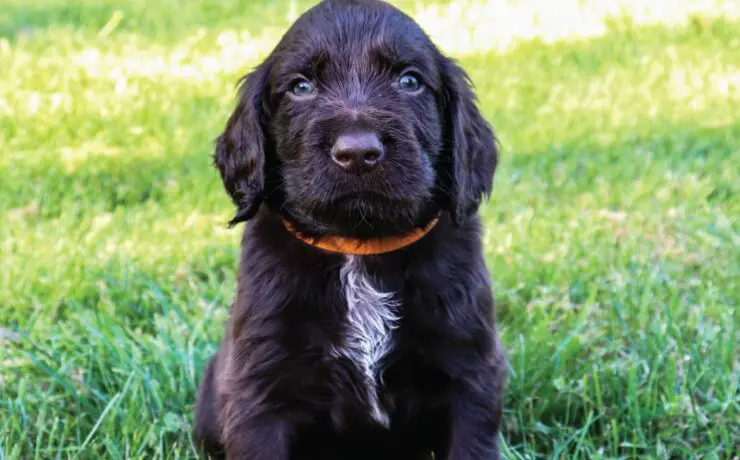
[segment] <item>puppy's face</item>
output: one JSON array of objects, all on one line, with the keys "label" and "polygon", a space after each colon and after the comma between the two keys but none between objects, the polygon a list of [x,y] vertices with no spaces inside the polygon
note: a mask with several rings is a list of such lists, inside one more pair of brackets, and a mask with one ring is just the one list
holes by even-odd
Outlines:
[{"label": "puppy's face", "polygon": [[439,208],[449,210],[458,221],[476,209],[481,197],[490,190],[496,155],[493,134],[475,106],[464,72],[451,61],[441,55],[421,29],[409,18],[388,4],[372,0],[358,1],[327,0],[300,17],[265,62],[246,78],[239,106],[217,144],[216,160],[227,188],[239,207],[236,221],[249,219],[263,197],[275,209],[297,223],[303,230],[319,234],[373,236],[405,232],[429,219]]},{"label": "puppy's face", "polygon": [[441,108],[439,104],[440,79],[431,43],[416,26],[398,14],[380,15],[366,7],[343,7],[339,12],[319,11],[298,22],[272,57],[270,83],[273,113],[268,124],[281,169],[285,208],[294,218],[329,232],[380,233],[403,231],[416,224],[424,207],[432,198],[436,176],[434,163],[442,148]]}]

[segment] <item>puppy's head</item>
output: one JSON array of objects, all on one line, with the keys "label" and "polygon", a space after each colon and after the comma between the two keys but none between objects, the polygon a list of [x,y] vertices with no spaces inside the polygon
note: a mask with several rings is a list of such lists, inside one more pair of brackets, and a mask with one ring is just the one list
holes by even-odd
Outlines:
[{"label": "puppy's head", "polygon": [[458,224],[475,212],[484,196],[490,192],[497,156],[494,134],[479,112],[467,75],[456,63],[442,55],[416,23],[394,7],[376,0],[325,0],[299,18],[268,58],[243,80],[237,107],[217,141],[215,159],[227,191],[239,209],[232,223],[251,219],[264,199],[276,211],[296,222],[304,232],[368,236],[406,232],[430,219],[440,208],[449,211]]}]

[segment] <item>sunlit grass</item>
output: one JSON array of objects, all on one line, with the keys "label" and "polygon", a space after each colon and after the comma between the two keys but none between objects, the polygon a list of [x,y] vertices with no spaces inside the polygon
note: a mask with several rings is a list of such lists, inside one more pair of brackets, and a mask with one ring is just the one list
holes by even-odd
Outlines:
[{"label": "sunlit grass", "polygon": [[[510,49],[522,40],[536,39],[549,43],[565,39],[602,37],[622,21],[638,26],[684,26],[689,23],[720,18],[731,19],[740,17],[740,4],[731,0],[616,0],[610,1],[588,0],[568,0],[498,1],[476,0],[452,0],[445,2],[417,2],[416,9],[409,9],[435,40],[447,51],[462,55]],[[449,32],[454,24],[454,33]]]},{"label": "sunlit grass", "polygon": [[[692,457],[731,458],[738,437],[738,340],[740,275],[740,41],[737,1],[497,2],[470,1],[400,2],[420,19],[442,47],[456,54],[473,77],[484,112],[498,130],[504,150],[492,201],[484,208],[486,253],[496,287],[500,328],[511,357],[511,375],[504,438],[511,458]],[[203,364],[220,337],[233,292],[239,233],[224,227],[232,208],[210,163],[212,144],[232,107],[236,80],[267,53],[285,26],[309,3],[232,0],[211,3],[93,0],[25,2],[0,0],[0,105],[0,422],[0,458],[139,458],[192,456],[189,435],[193,395]]]}]

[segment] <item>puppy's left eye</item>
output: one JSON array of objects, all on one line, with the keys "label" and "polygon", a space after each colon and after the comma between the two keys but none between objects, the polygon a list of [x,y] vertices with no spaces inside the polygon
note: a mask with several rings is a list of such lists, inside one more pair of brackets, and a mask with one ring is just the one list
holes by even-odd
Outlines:
[{"label": "puppy's left eye", "polygon": [[408,72],[400,76],[398,83],[399,87],[402,91],[411,92],[416,92],[421,89],[422,85],[418,77],[412,73]]}]

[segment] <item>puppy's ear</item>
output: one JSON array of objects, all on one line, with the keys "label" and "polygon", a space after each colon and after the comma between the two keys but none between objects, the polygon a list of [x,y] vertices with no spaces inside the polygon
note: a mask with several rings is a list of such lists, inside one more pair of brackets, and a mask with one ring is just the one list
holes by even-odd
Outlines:
[{"label": "puppy's ear", "polygon": [[230,226],[251,219],[257,212],[264,196],[266,141],[267,105],[266,100],[269,71],[269,65],[266,61],[244,78],[240,86],[237,107],[228,120],[225,130],[216,140],[214,159],[215,164],[219,170],[226,190],[237,207],[236,214],[230,222]]},{"label": "puppy's ear", "polygon": [[497,141],[491,128],[478,109],[476,100],[469,77],[463,69],[451,59],[442,56],[440,65],[443,87],[443,112],[445,120],[444,153],[443,164],[447,170],[443,176],[446,181],[445,188],[449,195],[449,209],[456,224],[459,225],[477,211],[481,203],[491,192],[494,174],[498,159]]}]

